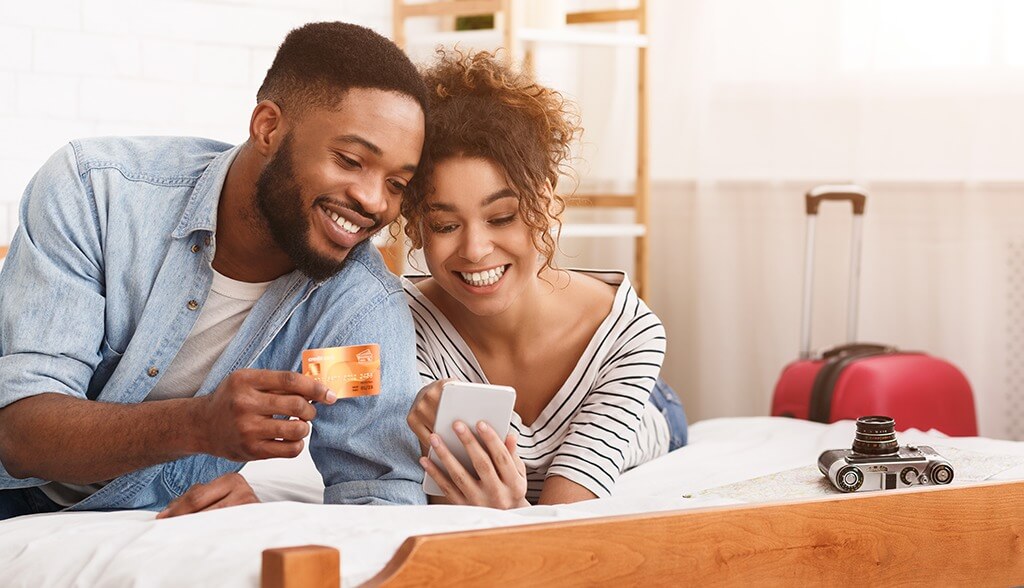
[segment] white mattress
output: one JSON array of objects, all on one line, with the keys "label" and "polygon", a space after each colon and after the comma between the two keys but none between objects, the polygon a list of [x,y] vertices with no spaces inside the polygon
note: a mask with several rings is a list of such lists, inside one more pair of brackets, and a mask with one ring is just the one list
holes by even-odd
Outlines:
[{"label": "white mattress", "polygon": [[[512,511],[450,506],[385,507],[309,504],[320,501],[321,480],[307,457],[248,464],[243,471],[265,503],[158,521],[151,512],[63,513],[23,517],[0,524],[0,582],[5,586],[258,586],[262,549],[307,544],[333,545],[341,549],[344,585],[355,586],[380,571],[405,538],[412,535],[607,515],[687,508],[790,497],[786,493],[812,491],[819,481],[811,469],[821,450],[850,446],[854,429],[852,421],[829,425],[766,417],[715,419],[691,425],[690,445],[623,475],[612,498],[556,507],[539,506]],[[900,434],[901,443],[930,444],[941,452],[943,448],[973,463],[973,479],[1024,479],[1024,443],[977,438],[945,438],[940,435],[911,431]],[[754,484],[762,493],[752,495],[741,482],[764,476],[774,484]],[[961,484],[960,465],[954,461]]]}]

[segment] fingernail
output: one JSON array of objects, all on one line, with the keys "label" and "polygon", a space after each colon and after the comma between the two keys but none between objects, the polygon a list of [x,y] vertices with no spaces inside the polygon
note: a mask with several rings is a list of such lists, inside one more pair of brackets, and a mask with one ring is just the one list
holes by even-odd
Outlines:
[{"label": "fingernail", "polygon": [[329,390],[326,393],[326,401],[328,404],[332,404],[337,400],[337,396],[334,391]]},{"label": "fingernail", "polygon": [[441,443],[439,436],[435,435],[432,434],[429,439],[431,446],[435,447],[439,447]]},{"label": "fingernail", "polygon": [[454,430],[458,433],[464,433],[466,432],[466,428],[464,424],[460,421],[456,421],[453,426]]},{"label": "fingernail", "polygon": [[488,425],[485,421],[480,421],[478,424],[478,428],[482,433],[486,432],[490,429]]}]

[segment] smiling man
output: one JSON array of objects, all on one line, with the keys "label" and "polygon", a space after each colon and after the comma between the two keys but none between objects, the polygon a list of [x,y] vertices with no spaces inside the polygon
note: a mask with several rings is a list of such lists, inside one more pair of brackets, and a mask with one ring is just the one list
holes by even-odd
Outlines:
[{"label": "smiling man", "polygon": [[[367,239],[396,218],[403,193],[420,158],[424,135],[425,87],[414,67],[396,45],[367,29],[343,23],[313,23],[290,32],[258,92],[246,143],[236,146],[195,138],[110,138],[75,141],[52,156],[27,187],[20,209],[20,223],[0,278],[0,518],[58,510],[161,509],[192,486],[238,470],[246,461],[298,455],[314,420],[309,448],[325,482],[326,503],[422,503],[416,441],[403,419],[417,388],[413,329],[401,287]],[[319,383],[296,372],[303,349],[368,343],[381,345],[381,394],[340,400]]]}]

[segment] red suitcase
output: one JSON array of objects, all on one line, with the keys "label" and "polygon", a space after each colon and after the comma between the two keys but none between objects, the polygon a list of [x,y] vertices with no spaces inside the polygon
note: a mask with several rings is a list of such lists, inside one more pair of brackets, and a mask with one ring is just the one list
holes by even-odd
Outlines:
[{"label": "red suitcase", "polygon": [[898,431],[914,428],[924,430],[935,429],[952,436],[977,436],[977,423],[972,392],[968,381],[958,369],[948,362],[924,353],[901,351],[889,346],[860,343],[850,343],[825,351],[818,358],[811,355],[811,321],[815,223],[820,202],[827,200],[849,201],[853,208],[847,339],[852,342],[856,337],[862,221],[867,197],[861,188],[852,186],[819,186],[806,194],[807,225],[800,358],[785,367],[774,390],[771,414],[811,420],[825,423],[871,415],[886,415],[894,418]]}]

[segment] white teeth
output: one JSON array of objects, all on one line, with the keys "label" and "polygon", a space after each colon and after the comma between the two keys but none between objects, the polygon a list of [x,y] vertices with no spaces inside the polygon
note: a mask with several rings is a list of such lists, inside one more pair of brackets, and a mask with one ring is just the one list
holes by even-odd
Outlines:
[{"label": "white teeth", "polygon": [[352,234],[359,232],[360,228],[359,226],[345,219],[336,213],[324,207],[323,209],[337,225],[347,232]]},{"label": "white teeth", "polygon": [[360,227],[349,221],[340,218],[335,221],[344,230],[350,233],[357,233],[360,229]]},{"label": "white teeth", "polygon": [[501,278],[505,271],[505,265],[485,271],[468,273],[466,272],[458,272],[463,280],[472,285],[480,287],[491,285],[495,283]]}]

